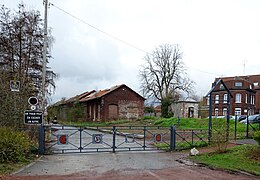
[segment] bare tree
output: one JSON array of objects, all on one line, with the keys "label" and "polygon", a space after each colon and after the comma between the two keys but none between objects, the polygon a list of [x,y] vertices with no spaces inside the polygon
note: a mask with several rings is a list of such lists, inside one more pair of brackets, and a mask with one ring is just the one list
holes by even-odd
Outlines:
[{"label": "bare tree", "polygon": [[181,92],[185,92],[189,93],[193,85],[193,81],[190,80],[185,72],[184,64],[182,60],[182,53],[178,45],[163,44],[158,47],[151,53],[149,53],[144,57],[145,63],[142,67],[139,74],[141,78],[141,88],[144,94],[149,97],[153,96],[161,102],[162,106],[162,116],[164,117],[168,116],[168,107],[170,103],[178,99]]}]

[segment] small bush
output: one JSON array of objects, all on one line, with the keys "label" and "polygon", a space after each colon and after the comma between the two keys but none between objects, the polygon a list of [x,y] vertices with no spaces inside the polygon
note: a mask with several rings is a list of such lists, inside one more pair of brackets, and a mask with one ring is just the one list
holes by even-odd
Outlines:
[{"label": "small bush", "polygon": [[260,146],[260,131],[256,131],[253,136],[253,139],[257,141]]},{"label": "small bush", "polygon": [[30,147],[30,143],[29,139],[24,133],[16,131],[10,128],[0,128],[0,161],[1,163],[12,162],[20,162],[26,160],[26,157],[29,153]]}]

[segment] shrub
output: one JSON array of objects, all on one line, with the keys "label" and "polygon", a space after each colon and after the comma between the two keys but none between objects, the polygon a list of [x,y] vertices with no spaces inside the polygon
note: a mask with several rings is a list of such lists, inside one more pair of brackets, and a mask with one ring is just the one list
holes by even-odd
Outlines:
[{"label": "shrub", "polygon": [[256,131],[253,136],[253,139],[257,141],[260,146],[260,130],[258,131]]},{"label": "shrub", "polygon": [[227,128],[228,124],[224,121],[226,120],[217,119],[213,119],[212,137],[212,140],[216,147],[215,151],[219,153],[221,153],[226,152],[227,148],[228,141],[227,140]]},{"label": "shrub", "polygon": [[0,128],[0,161],[1,163],[12,162],[20,162],[26,160],[26,156],[29,154],[30,144],[29,138],[24,133],[17,131],[14,130],[10,128]]}]

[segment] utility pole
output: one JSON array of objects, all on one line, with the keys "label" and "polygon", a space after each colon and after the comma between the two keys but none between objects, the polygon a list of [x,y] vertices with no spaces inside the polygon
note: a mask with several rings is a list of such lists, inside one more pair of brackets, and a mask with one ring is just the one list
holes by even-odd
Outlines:
[{"label": "utility pole", "polygon": [[[47,50],[47,17],[48,13],[47,15],[48,5],[48,0],[43,0],[44,5],[45,9],[44,14],[44,39],[43,54],[42,71],[42,106],[43,118],[44,116],[45,108],[45,100],[46,102],[45,93],[45,87],[46,71],[46,66],[47,62],[46,58]],[[42,124],[44,124],[44,118],[43,119]]]}]

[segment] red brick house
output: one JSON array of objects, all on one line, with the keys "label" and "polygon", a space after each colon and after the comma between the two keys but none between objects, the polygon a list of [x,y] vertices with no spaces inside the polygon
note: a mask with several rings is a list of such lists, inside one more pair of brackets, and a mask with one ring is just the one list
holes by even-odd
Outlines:
[{"label": "red brick house", "polygon": [[144,102],[145,98],[140,95],[127,86],[123,84],[124,85],[115,86],[109,89],[101,90],[97,92],[91,94],[81,99],[80,101],[84,106],[86,115],[88,120],[95,121],[106,121],[120,119],[135,119],[142,118],[144,114]]},{"label": "red brick house", "polygon": [[[211,87],[213,87],[216,82],[220,79],[222,79],[225,84],[230,91],[233,97],[233,98],[230,99],[230,115],[248,115],[260,113],[260,90],[259,86],[260,82],[260,75],[253,75],[249,76],[243,76],[227,77],[215,78],[215,80]],[[212,93],[213,116],[226,116],[228,104],[227,103],[227,93],[222,84],[219,84],[214,90]]]},{"label": "red brick house", "polygon": [[93,91],[86,92],[79,95],[73,97],[67,100],[62,103],[59,103],[59,111],[58,113],[61,119],[69,120],[69,118],[76,119],[73,117],[68,117],[69,112],[75,107],[75,104],[78,104],[78,107],[84,111],[80,118],[81,121],[107,121],[121,119],[135,119],[142,118],[144,114],[144,103],[145,99],[140,95],[127,86],[123,84],[108,89],[97,91],[93,90]]}]

